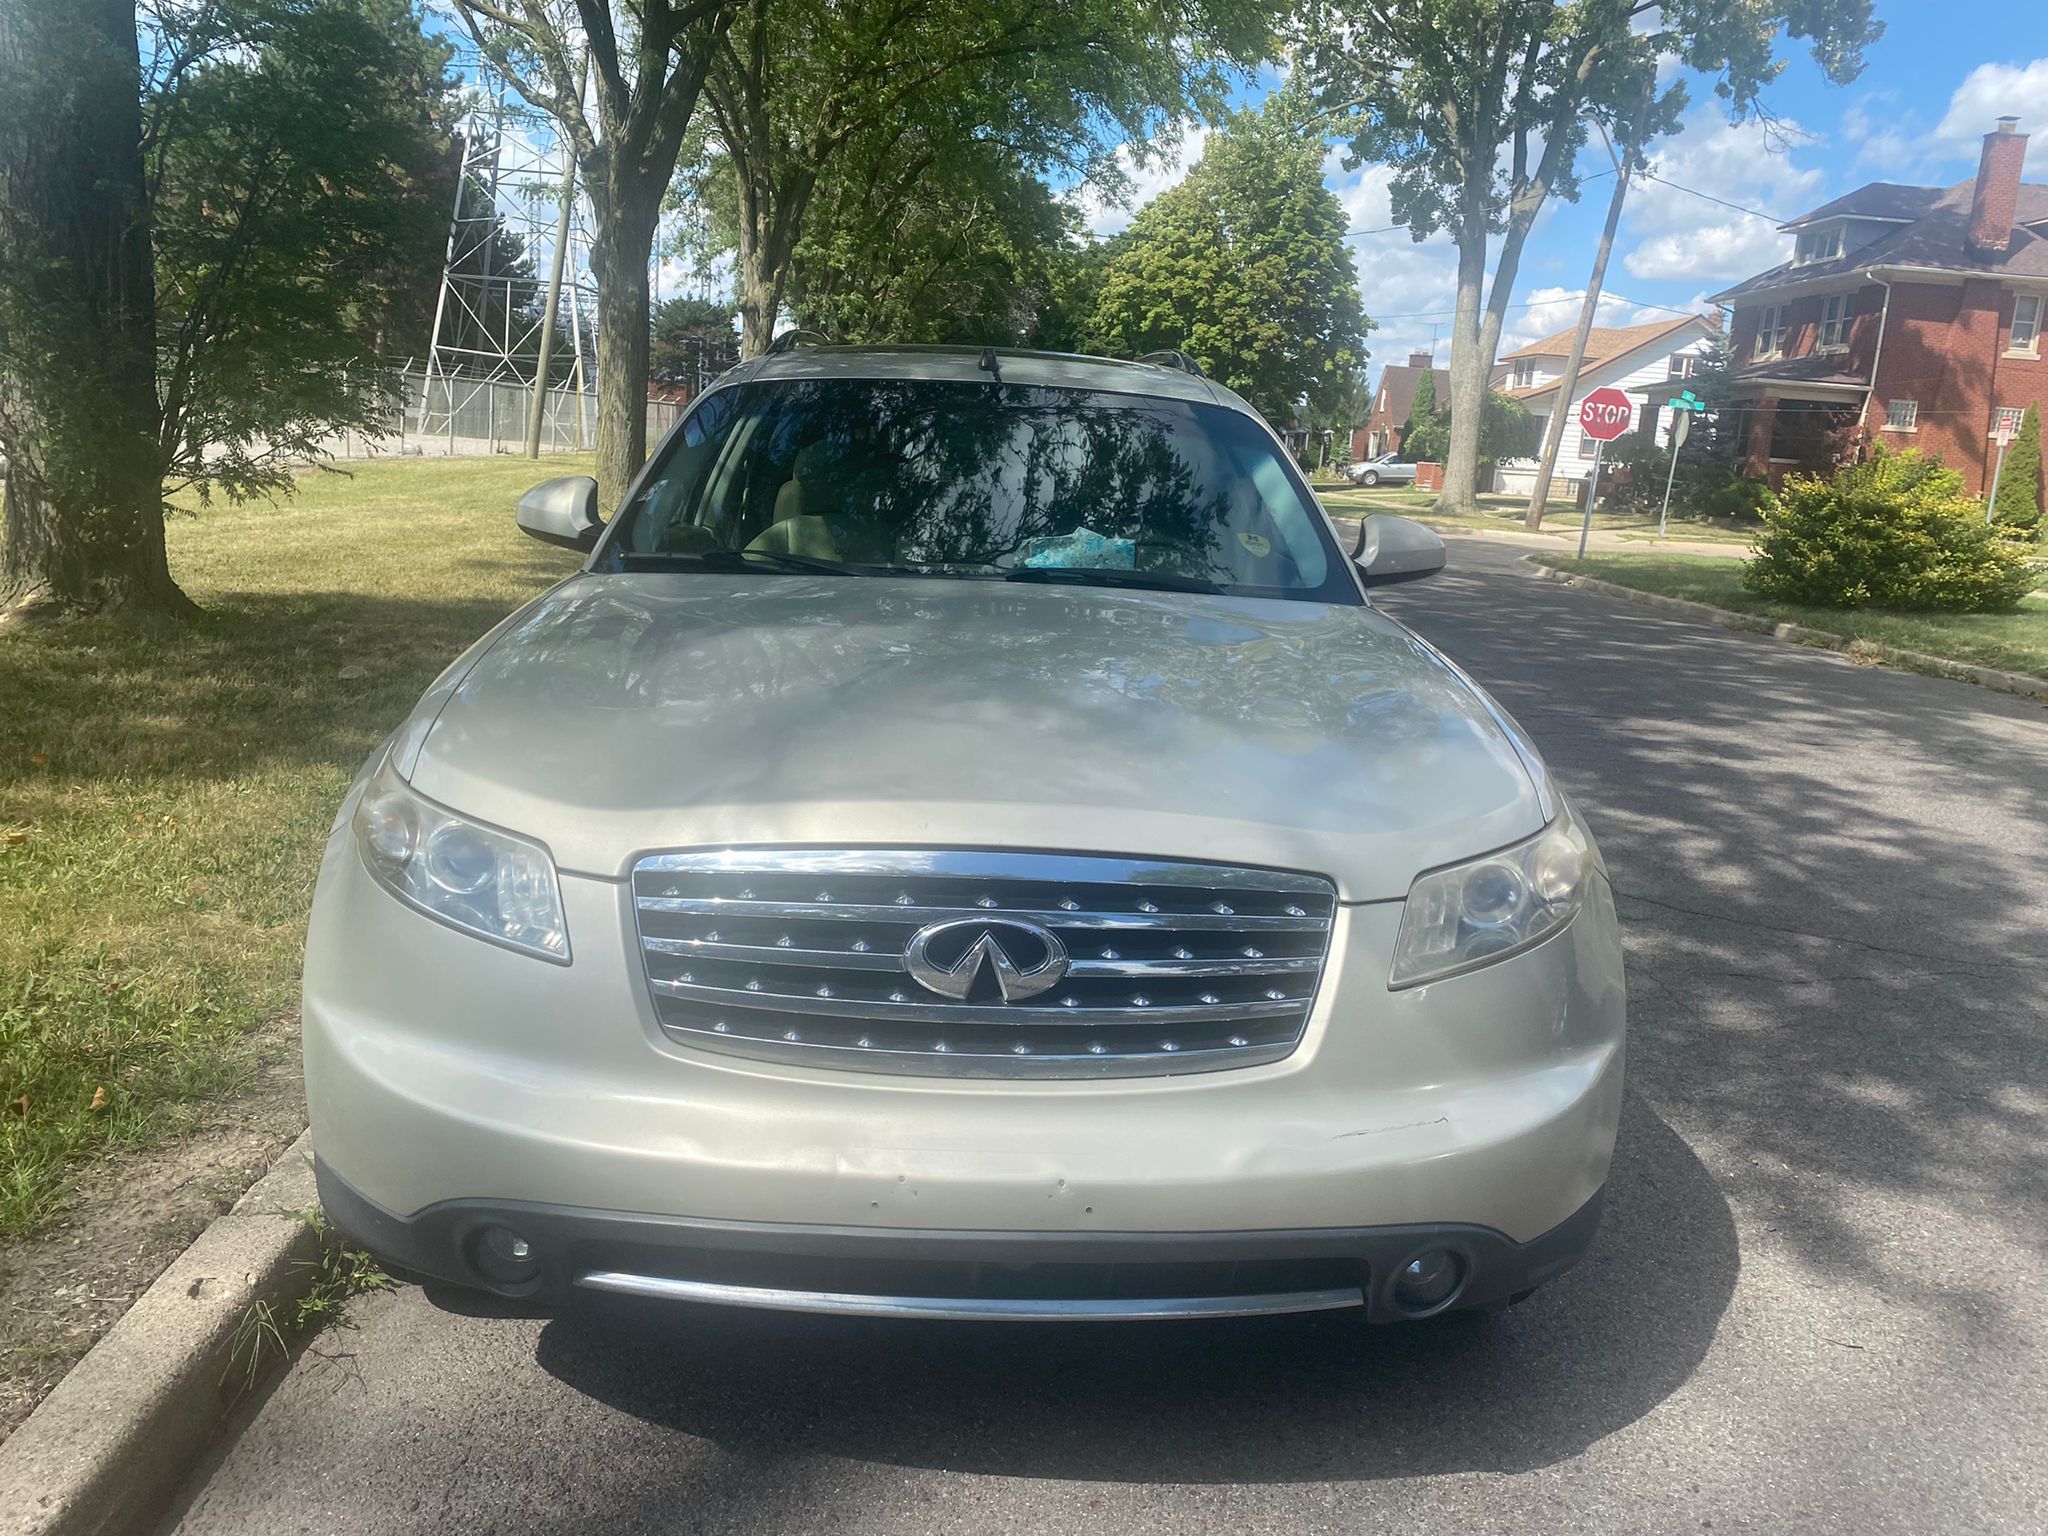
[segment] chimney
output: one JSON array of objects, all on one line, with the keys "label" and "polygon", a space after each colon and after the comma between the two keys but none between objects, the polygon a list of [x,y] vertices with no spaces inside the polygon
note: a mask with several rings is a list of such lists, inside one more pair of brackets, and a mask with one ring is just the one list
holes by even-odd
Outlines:
[{"label": "chimney", "polygon": [[1994,131],[1985,135],[1973,196],[1967,239],[1969,253],[1982,257],[2002,257],[2011,245],[2021,174],[2029,136],[2017,132],[2018,117],[2001,116]]},{"label": "chimney", "polygon": [[1410,368],[1427,368],[1432,365],[1433,355],[1431,351],[1411,351],[1408,362]]}]

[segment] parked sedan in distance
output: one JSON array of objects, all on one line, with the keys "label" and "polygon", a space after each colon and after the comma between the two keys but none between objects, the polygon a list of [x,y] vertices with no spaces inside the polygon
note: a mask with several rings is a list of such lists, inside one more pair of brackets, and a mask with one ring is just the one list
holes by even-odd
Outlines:
[{"label": "parked sedan in distance", "polygon": [[1247,403],[1186,366],[967,350],[782,347],[734,371],[696,401],[606,523],[590,479],[549,481],[520,502],[524,530],[583,554],[582,567],[458,658],[361,770],[328,839],[305,952],[303,1050],[322,1201],[339,1231],[408,1272],[547,1303],[585,1289],[699,1303],[893,1316],[1025,1320],[1203,1317],[1348,1308],[1382,1321],[1509,1304],[1574,1264],[1594,1237],[1622,1102],[1625,999],[1615,904],[1595,841],[1520,729],[1460,670],[1368,601],[1369,589],[1441,569],[1445,546],[1418,523],[1370,515],[1347,553],[1283,445]]},{"label": "parked sedan in distance", "polygon": [[1374,486],[1382,484],[1413,484],[1416,478],[1416,465],[1414,461],[1406,460],[1394,454],[1387,454],[1371,460],[1361,461],[1349,466],[1346,473],[1355,485]]}]

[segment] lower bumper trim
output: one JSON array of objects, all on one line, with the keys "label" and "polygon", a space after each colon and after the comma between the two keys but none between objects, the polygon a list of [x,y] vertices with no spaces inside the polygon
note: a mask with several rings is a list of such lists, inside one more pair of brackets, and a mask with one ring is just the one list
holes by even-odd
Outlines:
[{"label": "lower bumper trim", "polygon": [[594,1290],[684,1302],[839,1315],[951,1320],[1045,1322],[1158,1320],[1243,1317],[1334,1310],[1365,1306],[1366,1297],[1359,1287],[1232,1296],[1064,1299],[1042,1298],[948,1298],[809,1291],[731,1284],[600,1270],[578,1276],[575,1285]]},{"label": "lower bumper trim", "polygon": [[1504,1303],[1561,1275],[1587,1252],[1600,1221],[1600,1191],[1548,1232],[1521,1243],[1492,1228],[1455,1222],[1362,1227],[1193,1232],[1026,1232],[814,1226],[655,1215],[490,1198],[446,1200],[406,1216],[387,1210],[353,1188],[316,1154],[315,1172],[326,1213],[340,1234],[410,1273],[552,1306],[576,1292],[614,1291],[679,1301],[901,1317],[1053,1319],[1246,1316],[1362,1305],[1369,1320],[1386,1323],[1422,1314],[1396,1294],[1403,1267],[1441,1249],[1459,1261],[1464,1276],[1451,1307],[1486,1307]]}]

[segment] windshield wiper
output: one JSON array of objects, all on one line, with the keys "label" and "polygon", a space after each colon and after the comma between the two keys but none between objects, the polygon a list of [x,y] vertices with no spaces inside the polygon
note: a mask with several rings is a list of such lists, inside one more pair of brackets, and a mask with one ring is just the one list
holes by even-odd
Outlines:
[{"label": "windshield wiper", "polygon": [[836,575],[856,575],[875,571],[892,572],[894,568],[852,565],[820,558],[776,551],[716,549],[696,552],[623,552],[621,557],[625,570],[700,568],[723,572],[757,570],[804,570]]},{"label": "windshield wiper", "polygon": [[1220,594],[1226,590],[1219,584],[1209,580],[1170,573],[1109,567],[1017,567],[1003,574],[1006,581],[1048,584],[1069,584],[1149,590],[1178,591]]}]

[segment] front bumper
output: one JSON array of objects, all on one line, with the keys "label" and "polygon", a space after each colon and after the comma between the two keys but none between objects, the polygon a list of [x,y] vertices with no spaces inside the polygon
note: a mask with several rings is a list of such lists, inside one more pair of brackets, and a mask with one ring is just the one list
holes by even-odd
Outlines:
[{"label": "front bumper", "polygon": [[344,830],[330,845],[309,936],[302,1017],[309,1106],[336,1225],[368,1247],[421,1272],[481,1284],[465,1245],[493,1213],[520,1212],[557,1290],[618,1249],[653,1249],[637,1273],[673,1276],[675,1250],[724,1249],[703,1234],[844,1235],[861,1260],[958,1252],[994,1265],[1129,1264],[1141,1250],[1173,1263],[1304,1260],[1365,1266],[1368,1289],[1419,1230],[1470,1245],[1471,1286],[1497,1271],[1512,1292],[1548,1265],[1554,1233],[1590,1232],[1614,1144],[1622,1093],[1624,1009],[1618,929],[1604,880],[1566,931],[1523,955],[1463,976],[1391,993],[1385,983],[1400,903],[1340,907],[1324,981],[1298,1050],[1279,1062],[1185,1077],[1014,1082],[896,1078],[716,1057],[676,1043],[660,1030],[641,977],[628,894],[621,882],[562,877],[575,964],[547,965],[438,925],[403,906],[369,880]]},{"label": "front bumper", "polygon": [[[1484,1227],[1450,1224],[1297,1231],[1029,1233],[801,1226],[712,1221],[490,1200],[453,1200],[404,1218],[376,1206],[316,1157],[316,1176],[324,1208],[337,1229],[382,1259],[413,1273],[503,1295],[559,1302],[574,1287],[676,1300],[853,1315],[1012,1321],[1088,1321],[1238,1316],[1362,1307],[1371,1321],[1404,1320],[1442,1310],[1504,1304],[1555,1277],[1583,1257],[1599,1224],[1601,1191],[1557,1227],[1524,1244]],[[1403,1301],[1395,1286],[1404,1265],[1437,1251],[1452,1254],[1461,1279],[1455,1291],[1425,1306]]]}]

